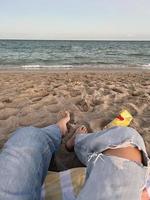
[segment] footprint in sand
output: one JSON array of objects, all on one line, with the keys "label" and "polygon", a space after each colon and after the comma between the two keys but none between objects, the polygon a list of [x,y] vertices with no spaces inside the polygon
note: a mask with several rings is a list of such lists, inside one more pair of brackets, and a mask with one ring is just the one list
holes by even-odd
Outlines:
[{"label": "footprint in sand", "polygon": [[94,119],[89,122],[90,129],[94,132],[96,132],[102,130],[110,121],[111,120],[101,119],[96,118],[98,119]]},{"label": "footprint in sand", "polygon": [[138,115],[139,111],[139,109],[135,104],[131,103],[128,103],[124,105],[125,110],[126,108],[131,114],[132,112],[133,117],[134,116]]},{"label": "footprint in sand", "polygon": [[79,90],[71,90],[70,92],[70,96],[73,97],[75,97],[81,95],[81,91]]},{"label": "footprint in sand", "polygon": [[5,107],[4,103],[0,102],[0,109],[3,109]]},{"label": "footprint in sand", "polygon": [[76,103],[77,107],[81,110],[80,111],[84,112],[88,112],[90,108],[90,103],[85,99],[80,100],[77,104]]},{"label": "footprint in sand", "polygon": [[5,98],[1,101],[4,103],[12,103],[12,100],[9,98]]},{"label": "footprint in sand", "polygon": [[0,120],[5,120],[11,116],[16,115],[17,115],[18,111],[18,109],[14,108],[5,108],[1,110],[0,115]]}]

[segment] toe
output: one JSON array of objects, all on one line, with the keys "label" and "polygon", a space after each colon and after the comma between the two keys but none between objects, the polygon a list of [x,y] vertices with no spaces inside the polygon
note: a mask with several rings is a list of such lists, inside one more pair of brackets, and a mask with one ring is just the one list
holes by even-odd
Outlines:
[{"label": "toe", "polygon": [[81,128],[83,131],[87,131],[87,128],[83,125]]},{"label": "toe", "polygon": [[60,111],[57,116],[57,119],[58,121],[62,119],[65,119],[69,121],[70,119],[70,113],[67,111]]},{"label": "toe", "polygon": [[65,113],[68,117],[69,113],[70,115],[69,111],[65,111]]},{"label": "toe", "polygon": [[83,125],[77,129],[76,132],[81,133],[87,133],[87,128]]},{"label": "toe", "polygon": [[67,110],[66,112],[65,110],[63,118],[68,122],[69,120],[70,122],[70,114]]},{"label": "toe", "polygon": [[70,118],[70,114],[69,111],[65,111],[65,116],[68,118]]},{"label": "toe", "polygon": [[86,134],[87,132],[87,128],[85,126],[84,131]]}]

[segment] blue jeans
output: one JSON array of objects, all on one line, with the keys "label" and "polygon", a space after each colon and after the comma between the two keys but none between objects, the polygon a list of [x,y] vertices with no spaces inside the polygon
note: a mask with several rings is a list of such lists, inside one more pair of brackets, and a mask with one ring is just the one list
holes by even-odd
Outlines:
[{"label": "blue jeans", "polygon": [[41,187],[46,176],[51,158],[53,153],[57,150],[61,142],[61,135],[59,127],[56,125],[52,125],[44,128],[40,128],[30,127],[20,128],[15,131],[11,137],[4,146],[4,147],[0,155],[0,200],[39,200],[41,195]]},{"label": "blue jeans", "polygon": [[[139,199],[141,190],[146,182],[148,163],[148,158],[142,138],[134,129],[128,128],[117,127],[96,133],[86,135],[81,134],[76,137],[75,147],[75,151],[78,157],[87,167],[87,172],[86,181],[82,190],[77,198],[79,200],[85,199],[86,200],[103,200],[107,199],[118,200],[125,200],[130,199],[135,200]],[[44,128],[26,127],[17,129],[6,143],[0,155],[0,200],[40,200],[41,194],[41,187],[45,179],[52,154],[57,150],[61,142],[61,135],[59,127],[56,125],[52,125]],[[130,144],[137,146],[143,153],[143,160],[145,160],[146,166],[140,165],[131,161],[113,156],[109,156],[103,155],[103,151],[109,148],[116,148],[122,145],[127,145]],[[135,176],[130,177],[135,174]]]},{"label": "blue jeans", "polygon": [[[149,177],[149,159],[146,151],[144,142],[142,138],[138,132],[132,128],[126,127],[114,127],[97,133],[91,134],[83,134],[77,135],[75,143],[75,151],[79,159],[83,163],[87,166],[86,180],[84,186],[78,195],[77,200],[114,200],[125,200],[129,199],[134,200],[140,200],[142,191],[146,186],[147,180]],[[102,153],[107,149],[110,149],[127,147],[132,146],[137,147],[141,151],[142,155],[143,165],[130,160],[114,156],[108,156]]]}]

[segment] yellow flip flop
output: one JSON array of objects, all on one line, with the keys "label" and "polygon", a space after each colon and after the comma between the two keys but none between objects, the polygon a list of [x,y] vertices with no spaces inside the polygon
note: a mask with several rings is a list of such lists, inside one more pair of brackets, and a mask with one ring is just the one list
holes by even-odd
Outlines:
[{"label": "yellow flip flop", "polygon": [[133,120],[133,116],[131,115],[129,111],[125,110],[122,110],[118,116],[107,125],[103,128],[110,128],[114,126],[129,126],[132,120]]}]

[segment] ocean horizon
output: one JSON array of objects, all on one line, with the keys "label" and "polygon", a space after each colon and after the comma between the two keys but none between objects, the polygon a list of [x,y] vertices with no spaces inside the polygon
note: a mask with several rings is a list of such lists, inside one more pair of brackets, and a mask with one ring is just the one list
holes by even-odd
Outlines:
[{"label": "ocean horizon", "polygon": [[56,68],[86,68],[90,69],[95,68],[114,69],[129,69],[133,68],[138,69],[150,69],[150,41],[144,41],[110,40],[32,40],[0,39],[0,69],[12,69],[16,68],[23,69]]}]

